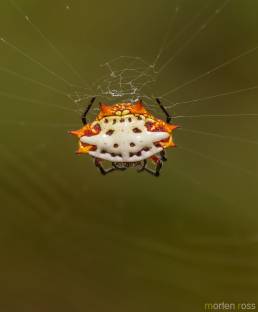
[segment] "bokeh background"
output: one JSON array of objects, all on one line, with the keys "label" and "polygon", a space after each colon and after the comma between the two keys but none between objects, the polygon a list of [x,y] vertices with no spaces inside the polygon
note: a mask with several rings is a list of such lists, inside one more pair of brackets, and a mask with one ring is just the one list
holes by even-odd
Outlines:
[{"label": "bokeh background", "polygon": [[[138,56],[151,64],[163,43],[168,43],[157,63],[159,67],[186,44],[159,76],[151,91],[158,96],[234,57],[256,46],[258,35],[258,2],[250,0],[231,0],[219,14],[214,14],[216,9],[223,5],[223,1],[160,0],[154,3],[146,0],[116,1],[61,0],[55,1],[17,0],[16,4],[6,0],[0,3],[0,35],[5,41],[0,41],[0,98],[1,102],[0,185],[1,202],[0,219],[0,310],[4,312],[39,311],[120,311],[204,311],[204,304],[210,302],[249,302],[258,304],[258,206],[257,185],[258,173],[257,116],[244,114],[257,114],[258,89],[173,107],[170,111],[174,116],[214,115],[218,116],[178,118],[174,121],[182,127],[175,132],[176,149],[170,150],[160,178],[154,178],[146,174],[138,174],[133,170],[101,176],[94,166],[90,157],[74,155],[78,142],[66,132],[81,127],[78,109],[87,104],[86,100],[76,104],[66,95],[74,91],[48,71],[46,67],[73,84],[84,84],[51,46],[50,41],[89,84],[103,76],[103,69],[99,65],[122,55]],[[254,51],[217,71],[169,95],[166,100],[173,103],[234,91],[258,85],[258,51]],[[206,22],[208,27],[198,33],[198,29]],[[65,94],[59,94],[44,85],[60,90]],[[32,24],[25,19],[25,14],[31,18]]]}]

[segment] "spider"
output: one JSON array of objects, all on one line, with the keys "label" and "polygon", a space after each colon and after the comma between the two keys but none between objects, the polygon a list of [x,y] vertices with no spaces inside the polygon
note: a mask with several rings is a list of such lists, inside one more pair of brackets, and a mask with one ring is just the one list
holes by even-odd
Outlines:
[{"label": "spider", "polygon": [[[141,100],[131,103],[124,102],[112,105],[104,104],[100,103],[100,109],[95,121],[89,124],[86,118],[96,98],[93,97],[81,117],[83,127],[77,131],[68,131],[79,138],[79,148],[77,153],[87,153],[93,157],[95,165],[103,175],[119,170],[125,170],[131,167],[136,168],[137,172],[147,172],[154,176],[159,176],[163,161],[167,160],[165,153],[166,148],[175,146],[172,139],[172,131],[179,126],[171,124],[172,118],[158,98],[155,100],[166,117],[166,122],[155,117],[146,110]],[[106,169],[101,163],[105,160],[111,162],[111,167]],[[147,159],[151,160],[155,166],[154,170],[147,166]]]}]

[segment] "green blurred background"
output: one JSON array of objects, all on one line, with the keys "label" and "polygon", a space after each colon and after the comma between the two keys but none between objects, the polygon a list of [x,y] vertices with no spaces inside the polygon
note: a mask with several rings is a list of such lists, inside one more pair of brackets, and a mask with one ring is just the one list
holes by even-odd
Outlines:
[{"label": "green blurred background", "polygon": [[[158,62],[159,67],[190,40],[177,56],[159,76],[151,91],[157,96],[256,46],[258,42],[258,2],[251,0],[235,0],[228,3],[221,13],[214,17],[214,10],[222,5],[222,1],[162,0],[152,3],[146,0],[116,1],[61,0],[55,1],[17,0],[18,8],[8,0],[0,2],[0,36],[8,41],[0,43],[1,157],[0,193],[1,197],[0,236],[0,312],[37,311],[120,311],[203,311],[206,302],[252,302],[258,304],[258,202],[257,189],[258,167],[257,116],[178,118],[175,122],[183,127],[174,134],[178,149],[170,150],[160,178],[156,179],[146,174],[138,174],[133,170],[101,176],[94,166],[90,157],[74,155],[78,142],[66,132],[81,127],[77,106],[71,99],[21,77],[25,76],[69,94],[71,90],[66,84],[23,55],[23,52],[76,85],[82,83],[38,32],[36,26],[81,74],[89,84],[103,76],[103,69],[99,65],[122,55],[139,56],[151,64],[165,39],[168,45]],[[258,52],[254,52],[168,96],[171,103],[213,95],[258,85]],[[258,89],[175,107],[171,112],[177,116],[241,114],[257,113]],[[202,24],[207,22],[207,28],[195,36]],[[79,103],[80,109],[86,105],[88,99]],[[29,15],[33,24],[25,20],[24,14]],[[180,31],[180,37],[173,42]]]}]

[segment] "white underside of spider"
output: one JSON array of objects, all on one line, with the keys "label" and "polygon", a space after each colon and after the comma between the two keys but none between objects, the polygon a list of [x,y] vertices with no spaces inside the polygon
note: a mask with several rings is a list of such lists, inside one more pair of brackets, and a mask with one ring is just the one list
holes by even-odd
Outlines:
[{"label": "white underside of spider", "polygon": [[[99,170],[101,174],[105,175],[111,172],[119,170],[125,170],[131,167],[135,167],[137,172],[147,172],[155,176],[159,176],[163,161],[168,160],[165,156],[165,149],[175,146],[172,136],[172,131],[178,127],[178,126],[171,123],[171,117],[158,98],[156,101],[161,110],[166,115],[166,121],[157,118],[150,113],[144,106],[141,100],[134,102],[124,102],[113,104],[114,105],[100,103],[99,112],[93,122],[88,122],[86,117],[93,104],[95,97],[93,97],[83,113],[81,118],[83,125],[81,129],[69,131],[69,132],[79,138],[79,147],[77,151],[78,154],[88,154],[93,157],[95,165]],[[111,167],[105,168],[102,163],[106,160],[111,162]],[[148,167],[148,159],[155,165],[154,170]]]},{"label": "white underside of spider", "polygon": [[91,136],[81,136],[80,141],[85,144],[90,144],[96,146],[96,150],[88,152],[90,155],[97,158],[114,162],[137,162],[148,158],[162,151],[163,148],[154,144],[169,137],[169,133],[165,132],[151,132],[147,130],[145,124],[147,120],[144,116],[138,117],[132,114],[127,114],[129,115],[116,117],[117,116],[107,117],[95,123],[99,124],[101,130],[97,135]]}]

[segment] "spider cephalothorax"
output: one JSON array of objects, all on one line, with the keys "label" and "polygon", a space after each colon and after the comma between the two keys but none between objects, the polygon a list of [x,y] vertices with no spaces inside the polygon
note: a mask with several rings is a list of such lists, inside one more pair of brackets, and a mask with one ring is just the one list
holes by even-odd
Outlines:
[{"label": "spider cephalothorax", "polygon": [[[130,167],[136,167],[138,172],[146,171],[158,177],[162,165],[162,161],[166,160],[164,149],[175,146],[172,139],[172,132],[177,126],[170,123],[171,118],[158,99],[156,99],[163,112],[166,114],[167,122],[156,118],[146,110],[141,101],[133,103],[120,103],[112,105],[100,104],[100,110],[94,122],[87,124],[86,116],[95,99],[94,97],[82,116],[82,121],[84,125],[81,129],[74,131],[70,131],[70,133],[79,137],[79,148],[77,153],[87,153],[93,157],[96,165],[100,170],[103,175],[115,170],[124,170]],[[152,160],[156,165],[156,170],[154,171],[146,167],[147,159]],[[108,169],[104,169],[101,163],[102,159],[112,162],[112,168]]]}]

